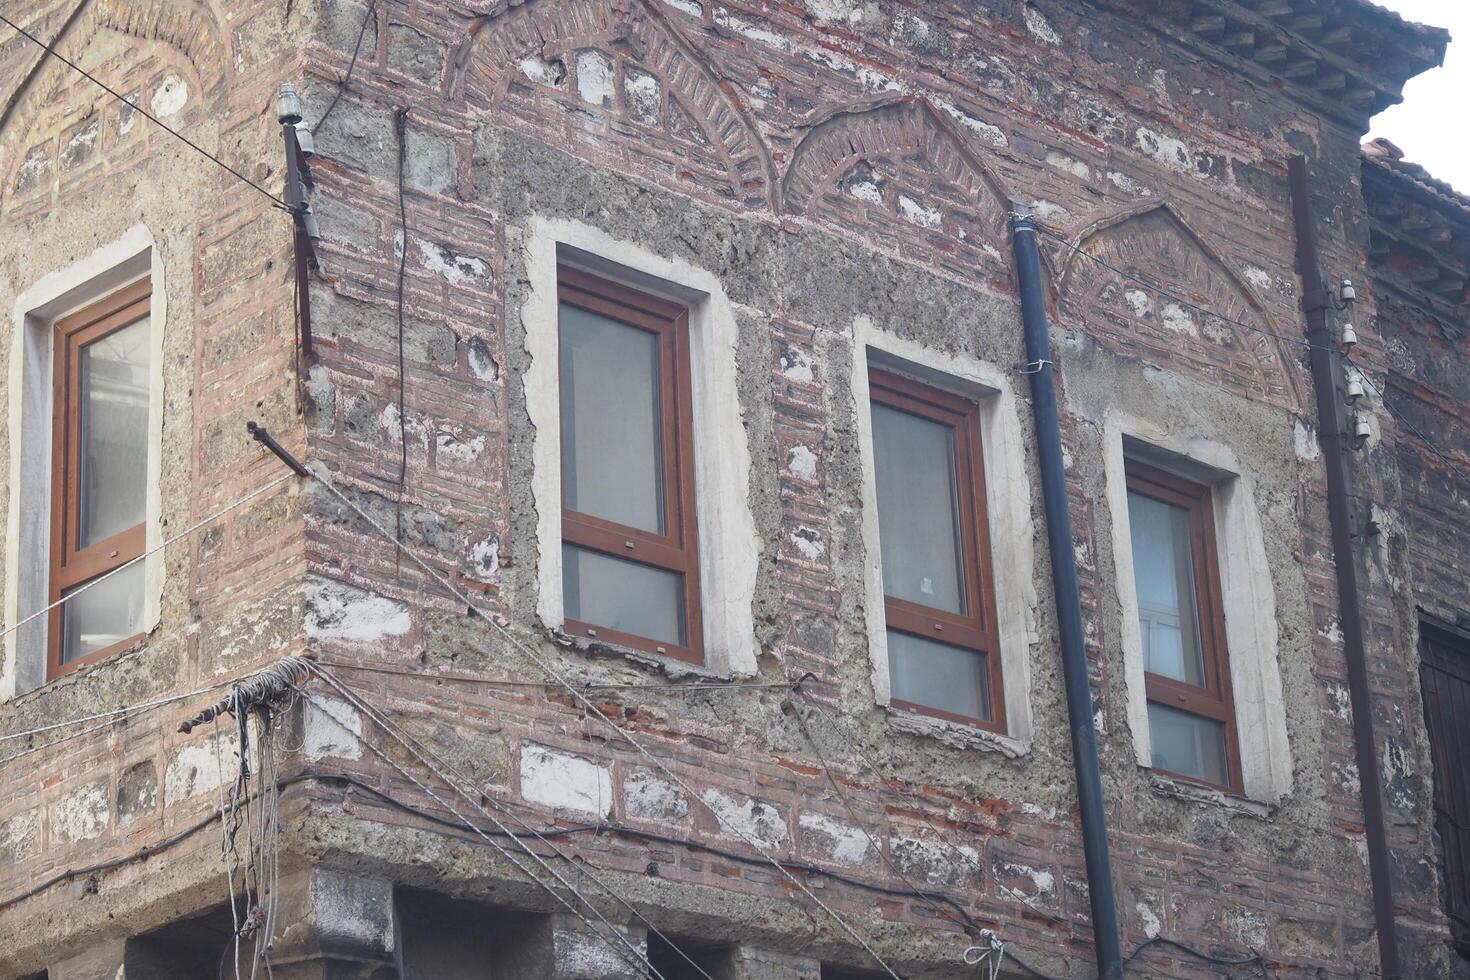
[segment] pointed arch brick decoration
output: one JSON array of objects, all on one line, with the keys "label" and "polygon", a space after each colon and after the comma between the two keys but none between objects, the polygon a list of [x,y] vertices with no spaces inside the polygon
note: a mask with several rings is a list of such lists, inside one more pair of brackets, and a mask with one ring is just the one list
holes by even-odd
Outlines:
[{"label": "pointed arch brick decoration", "polygon": [[[227,91],[233,67],[216,20],[207,5],[169,0],[85,0],[66,22],[66,48],[80,53],[81,65],[145,108],[198,115],[204,104],[217,105]],[[0,206],[7,210],[30,196],[42,202],[52,185],[82,176],[103,163],[114,170],[139,157],[151,130],[142,117],[51,57],[37,60],[21,83],[22,89],[0,119]],[[96,43],[111,34],[116,43]]]},{"label": "pointed arch brick decoration", "polygon": [[[1214,247],[1169,204],[1147,204],[1105,217],[1084,230],[1059,260],[1058,305],[1063,318],[1085,324],[1089,333],[1114,350],[1169,366],[1256,399],[1266,400],[1290,410],[1300,410],[1302,393],[1292,362],[1295,352],[1255,291],[1235,272]],[[1077,252],[1081,251],[1162,288],[1180,299],[1248,325],[1250,330],[1201,313],[1118,276]]]},{"label": "pointed arch brick decoration", "polygon": [[747,110],[699,52],[650,0],[530,0],[479,20],[466,47],[457,55],[458,75],[450,83],[451,94],[462,95],[469,108],[491,114],[528,134],[556,135],[558,145],[571,146],[621,168],[642,170],[686,188],[693,184],[718,201],[769,211],[776,210],[776,176],[769,152]]},{"label": "pointed arch brick decoration", "polygon": [[849,232],[857,231],[916,260],[943,267],[969,279],[979,275],[1008,277],[1009,261],[1006,221],[1008,195],[999,179],[947,118],[922,96],[889,96],[826,112],[815,119],[795,148],[781,185],[784,211]]}]

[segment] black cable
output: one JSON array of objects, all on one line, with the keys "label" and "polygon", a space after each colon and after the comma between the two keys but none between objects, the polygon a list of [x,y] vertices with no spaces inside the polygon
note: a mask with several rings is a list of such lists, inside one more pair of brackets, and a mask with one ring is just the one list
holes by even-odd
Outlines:
[{"label": "black cable", "polygon": [[313,136],[325,124],[350,84],[368,23],[375,13],[377,0],[371,0],[364,14],[345,76],[340,77],[335,94],[317,122],[311,129]]},{"label": "black cable", "polygon": [[135,103],[126,98],[47,44],[0,13],[0,23],[6,24],[50,55],[81,75],[191,148],[271,200],[274,206],[290,212],[290,206],[260,185],[167,125]]},{"label": "black cable", "polygon": [[[397,145],[397,194],[402,232],[402,242],[397,279],[397,341],[398,407],[401,453],[397,495],[395,501],[395,542],[402,544],[402,500],[406,486],[407,458],[405,394],[406,371],[405,364],[405,328],[404,313],[406,264],[409,247],[409,231],[404,193],[404,176],[406,152],[406,122],[409,109],[400,106],[394,112],[394,128]],[[395,549],[395,566],[397,566],[400,552]]]}]

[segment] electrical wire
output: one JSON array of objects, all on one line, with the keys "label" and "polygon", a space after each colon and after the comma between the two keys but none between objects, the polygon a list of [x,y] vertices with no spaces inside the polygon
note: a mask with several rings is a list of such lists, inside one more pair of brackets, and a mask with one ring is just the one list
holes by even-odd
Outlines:
[{"label": "electrical wire", "polygon": [[[406,376],[405,355],[405,282],[407,257],[410,243],[404,189],[407,108],[401,107],[394,111],[393,123],[397,147],[397,197],[402,233],[402,242],[397,275],[397,322],[398,420],[400,432],[400,462],[397,493],[395,500],[395,542],[402,543],[402,504],[406,486],[407,462],[407,437],[405,395]],[[395,568],[399,560],[399,553],[395,551]]]},{"label": "electrical wire", "polygon": [[358,33],[345,75],[339,78],[336,92],[316,124],[311,127],[313,137],[327,121],[350,84],[368,24],[375,14],[377,4],[377,0],[371,0],[362,18]]},{"label": "electrical wire", "polygon": [[259,496],[288,481],[294,474],[287,474],[273,480],[240,498],[223,508],[210,514],[179,532],[108,572],[75,589],[53,602],[0,631],[0,638],[11,633],[143,560],[161,551]]},{"label": "electrical wire", "polygon": [[599,706],[589,699],[527,645],[483,610],[466,594],[394,536],[318,471],[310,470],[312,477],[420,568],[442,588],[458,599],[470,613],[488,624],[529,660],[571,694],[590,714],[594,715],[629,745],[652,766],[664,774],[693,800],[700,801],[720,825],[758,852],[867,952],[893,980],[901,980],[868,940],[785,867],[752,836],[710,807],[689,784],[610,718]]},{"label": "electrical wire", "polygon": [[6,24],[47,53],[159,127],[269,199],[275,207],[288,211],[292,210],[289,205],[259,184],[206,150],[135,103],[131,101],[61,54],[52,47],[0,13],[0,23]]},{"label": "electrical wire", "polygon": [[[359,743],[426,794],[442,808],[453,814],[465,828],[477,834],[532,882],[540,887],[586,925],[593,935],[602,935],[596,926],[572,903],[534,873],[512,853],[416,777],[370,740],[358,738]],[[517,843],[528,856],[584,905],[606,925],[614,939],[620,941],[632,955],[632,960],[614,943],[609,943],[610,948],[638,972],[645,968],[652,970],[659,980],[666,980],[647,961],[646,954],[640,954],[630,941],[609,922],[576,888],[568,882],[539,854],[481,806],[480,809],[502,835]],[[454,784],[436,770],[412,745],[395,736],[396,740],[427,769],[452,788]],[[352,735],[347,726],[303,689],[296,685],[297,694]],[[326,675],[316,672],[324,680],[328,679]],[[339,688],[346,697],[347,692]]]},{"label": "electrical wire", "polygon": [[28,737],[71,726],[97,720],[130,714],[187,699],[215,690],[234,682],[230,680],[223,680],[195,690],[150,701],[141,702],[104,712],[81,716],[67,720],[0,736],[0,742]]},{"label": "electrical wire", "polygon": [[[647,691],[654,693],[675,695],[689,693],[740,693],[765,690],[790,690],[791,684],[784,682],[770,682],[750,683],[731,681],[716,683],[610,683],[602,684],[589,682],[580,686],[583,691]],[[520,688],[553,689],[560,686],[554,682],[507,680],[469,675],[407,670],[380,665],[354,663],[318,658],[317,662],[329,667],[427,680],[465,683],[495,688],[515,689]]]},{"label": "electrical wire", "polygon": [[[690,965],[705,980],[714,980],[701,966],[587,865],[573,859],[514,812],[481,794],[497,811],[510,819],[594,883],[606,894],[610,896]],[[391,724],[381,711],[374,709],[363,697],[329,674],[327,669],[318,664],[314,668],[314,672],[338,691],[382,729],[389,732],[403,744],[407,739],[402,730]],[[435,773],[476,809],[485,812],[477,797],[464,787],[472,782],[429,748],[420,746],[423,750],[443,771]],[[350,735],[361,740],[359,736],[338,720],[339,725]],[[454,776],[455,780],[448,779],[444,772]]]}]

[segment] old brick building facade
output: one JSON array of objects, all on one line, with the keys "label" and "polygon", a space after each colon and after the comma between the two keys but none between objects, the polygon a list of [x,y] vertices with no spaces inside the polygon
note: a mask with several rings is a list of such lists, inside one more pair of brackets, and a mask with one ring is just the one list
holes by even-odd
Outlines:
[{"label": "old brick building facade", "polygon": [[[1,11],[238,172],[229,173],[1,26],[0,75],[19,82],[0,111],[0,285],[9,315],[5,607],[8,628],[52,600],[57,489],[54,331],[125,284],[149,277],[147,366],[132,397],[146,421],[138,598],[117,650],[75,666],[48,617],[8,631],[0,687],[0,977],[227,976],[233,946],[269,932],[275,977],[852,978],[987,976],[963,957],[983,926],[1007,943],[1006,974],[1090,978],[1096,970],[1008,218],[1025,206],[1042,225],[1077,563],[1124,951],[1159,937],[1188,945],[1143,947],[1129,976],[1379,976],[1317,417],[1306,359],[1285,160],[1306,155],[1328,276],[1354,279],[1367,438],[1354,463],[1364,609],[1404,976],[1470,976],[1454,942],[1434,765],[1458,758],[1432,745],[1421,706],[1420,651],[1427,635],[1457,643],[1470,617],[1470,472],[1465,199],[1359,139],[1407,78],[1441,61],[1447,38],[1356,0],[999,0],[981,5],[870,0],[528,0],[515,4],[443,0],[47,0]],[[974,487],[972,641],[990,687],[973,725],[928,705],[898,670],[893,570],[877,526],[884,477],[872,407],[916,385],[963,417]],[[1142,462],[1208,491],[1218,648],[1234,735],[1219,779],[1178,778],[1150,750],[1154,677],[1144,666],[1129,490]],[[578,516],[565,459],[575,435],[620,479],[637,466],[639,447],[601,438],[638,404],[627,388],[585,431],[571,426],[565,303],[638,323],[659,338],[659,531]],[[223,851],[240,731],[231,720],[175,731],[234,679],[303,652],[321,665],[279,716],[248,729],[276,760],[245,787],[280,786]],[[314,140],[312,207],[321,232],[310,294],[311,351],[302,352],[293,307],[291,217],[276,207],[285,159],[274,103],[281,82],[297,84]],[[625,642],[583,593],[675,567],[685,587],[670,637]],[[259,421],[319,476],[298,479],[245,432]],[[634,562],[598,579],[584,555],[625,532]],[[243,873],[262,883],[256,914],[227,902]]]}]

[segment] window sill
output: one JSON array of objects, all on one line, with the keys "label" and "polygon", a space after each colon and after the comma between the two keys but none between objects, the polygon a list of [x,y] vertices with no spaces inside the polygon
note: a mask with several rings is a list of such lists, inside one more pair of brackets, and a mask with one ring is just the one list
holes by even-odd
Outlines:
[{"label": "window sill", "polygon": [[1145,767],[1141,767],[1154,792],[1188,802],[1219,807],[1234,813],[1267,821],[1275,815],[1277,805],[1234,795],[1221,790],[1166,775]]},{"label": "window sill", "polygon": [[1028,754],[1031,749],[1030,742],[961,723],[934,717],[895,707],[890,704],[879,704],[887,713],[890,723],[895,729],[912,734],[939,739],[952,747],[1000,754],[1009,759],[1016,759]]},{"label": "window sill", "polygon": [[715,682],[736,682],[756,675],[720,671],[672,657],[665,657],[634,648],[567,633],[558,627],[546,628],[546,634],[559,645],[596,656],[615,656],[643,668],[651,668],[673,682],[691,678]]}]

